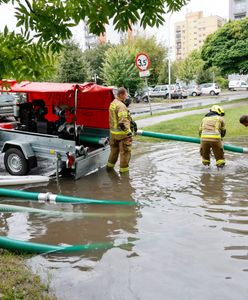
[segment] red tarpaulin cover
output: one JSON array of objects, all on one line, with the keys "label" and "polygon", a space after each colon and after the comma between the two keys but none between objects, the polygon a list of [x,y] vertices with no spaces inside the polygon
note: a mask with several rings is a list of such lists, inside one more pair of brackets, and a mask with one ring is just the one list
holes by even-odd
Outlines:
[{"label": "red tarpaulin cover", "polygon": [[[76,120],[77,124],[91,127],[104,128],[109,128],[108,115],[108,110],[110,102],[112,101],[114,97],[112,92],[112,88],[100,86],[93,83],[82,83],[84,84],[69,83],[33,82],[25,81],[20,83],[13,81],[0,81],[0,91],[19,93],[26,93],[28,102],[31,102],[37,99],[43,99],[48,110],[46,117],[47,120],[53,122],[59,118],[54,113],[55,106],[66,105],[74,109],[74,100],[75,90],[78,89],[77,100],[77,107]],[[67,122],[72,122],[74,115],[67,114]]]}]

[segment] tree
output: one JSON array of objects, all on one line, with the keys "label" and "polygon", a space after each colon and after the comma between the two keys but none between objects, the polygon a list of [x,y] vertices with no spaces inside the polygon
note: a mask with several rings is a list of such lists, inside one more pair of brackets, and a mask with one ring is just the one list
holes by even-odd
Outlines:
[{"label": "tree", "polygon": [[177,78],[187,83],[187,84],[194,80],[196,80],[199,73],[203,68],[204,62],[201,58],[201,55],[199,51],[195,50],[194,50],[183,60],[178,62],[177,64],[176,73]]},{"label": "tree", "polygon": [[205,62],[205,68],[208,68],[212,66],[216,66],[220,68],[223,74],[229,74],[233,73],[246,74],[248,73],[248,18],[243,19],[235,21],[231,21],[226,24],[216,32],[207,37],[206,41],[204,43],[201,56]]},{"label": "tree", "polygon": [[141,80],[139,76],[138,71],[135,65],[135,56],[129,49],[128,45],[120,44],[121,45],[114,46],[107,50],[105,54],[105,60],[103,64],[101,75],[103,80],[107,85],[120,87],[123,86],[129,90],[132,95],[136,91],[137,87],[141,85]]},{"label": "tree", "polygon": [[45,80],[49,79],[54,72],[54,65],[57,55],[53,54],[48,48],[43,46],[43,44],[35,44],[28,40],[24,39],[21,34],[16,34],[13,32],[9,32],[7,28],[5,27],[4,33],[0,33],[0,78],[10,78],[32,80]]},{"label": "tree", "polygon": [[31,31],[35,32],[37,37],[44,41],[56,45],[61,41],[70,39],[72,35],[70,28],[79,24],[80,21],[87,18],[90,31],[95,34],[99,34],[105,32],[105,25],[109,24],[109,20],[112,19],[116,30],[126,31],[130,25],[139,22],[144,28],[147,26],[158,26],[164,24],[164,13],[167,12],[179,11],[189,0],[149,0],[145,1],[141,0],[132,1],[122,0],[93,0],[89,1],[71,0],[64,1],[52,0],[37,0],[33,1],[27,0],[0,0],[0,4],[10,2],[15,3],[17,26],[22,26],[25,37]]},{"label": "tree", "polygon": [[79,83],[92,80],[91,79],[91,71],[90,67],[88,63],[85,59],[81,50],[77,44],[71,41],[67,41],[66,44],[58,64],[58,67],[56,79],[59,82],[77,82]]},{"label": "tree", "polygon": [[[71,28],[78,25],[83,20],[87,20],[91,33],[98,34],[105,32],[105,25],[109,24],[109,20],[112,19],[116,30],[121,31],[126,31],[130,25],[139,22],[144,28],[147,26],[158,26],[164,23],[164,16],[165,11],[170,12],[177,11],[190,0],[149,0],[145,1],[141,0],[130,1],[124,0],[93,0],[89,1],[73,0],[62,1],[54,0],[37,0],[33,1],[27,0],[0,0],[0,5],[4,3],[12,3],[15,7],[15,16],[17,19],[16,27],[19,27],[23,40],[23,44],[30,48],[29,53],[29,57],[33,60],[39,51],[33,54],[37,44],[44,49],[44,45],[48,46],[47,54],[51,50],[58,53],[62,47],[62,43],[72,37]],[[19,48],[19,35],[17,39],[12,38],[12,47],[8,49],[11,54],[1,56],[1,67],[6,70],[11,64],[13,57],[15,60],[15,55],[10,52],[15,52],[15,48]],[[32,72],[30,67],[33,64],[27,65],[26,61],[18,60],[19,69]],[[15,73],[13,68],[13,76],[18,79],[19,75],[18,69],[14,69],[18,72]],[[3,77],[2,73],[0,73],[0,77]],[[43,67],[40,70],[45,71]],[[31,75],[28,72],[27,76]]]},{"label": "tree", "polygon": [[103,82],[100,76],[101,70],[105,57],[105,53],[111,46],[110,42],[105,44],[102,44],[98,45],[94,48],[86,50],[83,52],[85,59],[89,64],[92,71],[92,75],[95,74],[99,77],[98,78],[97,83],[102,84]]}]

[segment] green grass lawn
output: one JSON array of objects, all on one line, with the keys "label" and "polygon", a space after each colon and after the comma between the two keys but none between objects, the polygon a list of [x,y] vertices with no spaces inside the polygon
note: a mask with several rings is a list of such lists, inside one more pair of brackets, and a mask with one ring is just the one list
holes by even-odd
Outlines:
[{"label": "green grass lawn", "polygon": [[40,277],[32,273],[30,269],[26,267],[25,263],[25,259],[30,257],[30,256],[12,253],[4,250],[0,250],[0,299],[7,300],[13,299],[24,300],[54,300],[57,298],[54,296],[49,294],[49,286],[42,285]]},{"label": "green grass lawn", "polygon": [[[204,114],[195,114],[197,115],[192,115],[174,119],[174,120],[165,121],[158,124],[142,128],[143,130],[147,131],[151,131],[172,134],[183,135],[187,136],[198,137],[198,133],[200,124]],[[243,106],[226,109],[225,112],[226,113],[225,118],[227,132],[225,138],[230,138],[244,136],[248,136],[248,129],[239,123],[239,119],[242,114],[248,114],[248,103],[247,106],[247,110],[245,106]],[[151,138],[145,137],[141,137],[137,140],[144,141],[157,142],[162,140]]]}]

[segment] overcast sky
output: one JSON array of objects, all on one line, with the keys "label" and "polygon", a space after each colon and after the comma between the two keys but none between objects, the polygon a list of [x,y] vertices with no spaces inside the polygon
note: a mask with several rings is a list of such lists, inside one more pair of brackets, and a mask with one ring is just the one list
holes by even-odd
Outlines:
[{"label": "overcast sky", "polygon": [[[148,35],[156,35],[158,41],[166,43],[168,46],[169,35],[170,37],[170,44],[173,45],[174,43],[174,24],[175,22],[184,20],[186,12],[203,11],[204,16],[217,15],[227,19],[229,14],[229,0],[191,0],[188,5],[182,8],[180,12],[174,13],[170,18],[170,14],[165,16],[167,23],[159,28],[149,28],[144,32]],[[11,30],[14,30],[16,22],[14,15],[14,10],[12,5],[1,4],[0,7],[0,30],[1,32],[6,24],[7,24]],[[114,43],[119,42],[118,33],[114,31],[112,27],[108,25],[107,32],[107,39]],[[80,42],[83,32],[82,26],[73,29],[74,35],[74,39],[82,45]]]}]

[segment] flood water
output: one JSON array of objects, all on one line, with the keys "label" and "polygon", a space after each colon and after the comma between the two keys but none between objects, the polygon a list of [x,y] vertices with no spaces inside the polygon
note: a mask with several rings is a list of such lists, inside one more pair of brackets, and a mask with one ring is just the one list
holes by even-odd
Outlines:
[{"label": "flood water", "polygon": [[[199,145],[176,142],[166,142],[154,144],[135,143],[133,153],[130,173],[120,177],[118,173],[102,170],[76,181],[66,178],[52,181],[47,185],[24,188],[29,191],[50,192],[66,195],[96,199],[131,200],[137,202],[137,206],[90,205],[52,204],[41,204],[33,202],[21,202],[32,207],[85,213],[83,217],[63,216],[44,216],[28,213],[2,213],[0,221],[1,234],[18,239],[49,244],[83,244],[101,242],[113,242],[115,247],[109,249],[76,253],[35,255],[28,262],[35,272],[39,273],[59,299],[131,300],[136,299],[146,300],[183,299],[247,299],[248,291],[248,201],[247,197],[248,173],[248,160],[246,155],[226,152],[227,166],[218,172],[213,162],[210,168],[201,167],[199,152]],[[248,140],[232,140],[232,144],[247,146]],[[10,202],[18,206],[20,200]]]}]

